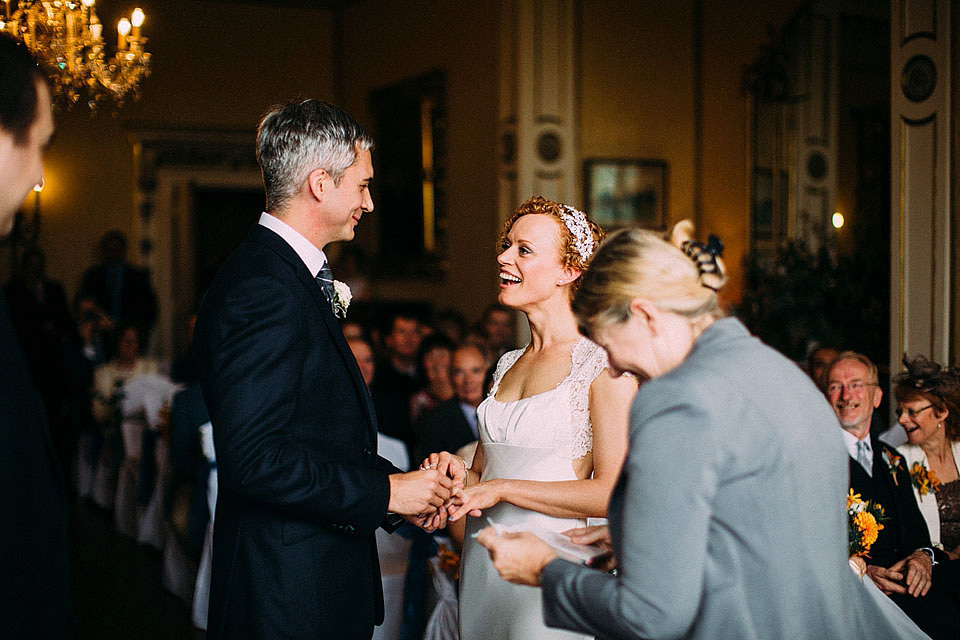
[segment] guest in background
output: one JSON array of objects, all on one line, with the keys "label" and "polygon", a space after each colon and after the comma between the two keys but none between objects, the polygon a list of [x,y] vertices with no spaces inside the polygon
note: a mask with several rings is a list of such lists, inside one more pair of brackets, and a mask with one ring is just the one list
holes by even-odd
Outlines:
[{"label": "guest in background", "polygon": [[[422,341],[418,356],[418,376],[425,385],[411,397],[410,412],[411,423],[415,424],[424,413],[433,409],[453,396],[454,391],[451,379],[451,361],[454,348],[454,344],[443,334],[437,334],[429,335]],[[414,459],[422,459],[424,456],[415,456]]]},{"label": "guest in background", "polygon": [[124,456],[123,437],[121,426],[123,419],[121,404],[124,396],[124,386],[128,381],[141,374],[156,374],[158,369],[155,361],[141,356],[141,341],[139,329],[136,325],[122,322],[116,326],[111,352],[112,357],[107,363],[98,367],[94,374],[93,416],[97,422],[103,441],[98,460],[92,496],[95,503],[103,509],[113,509],[117,490],[117,479]]},{"label": "guest in background", "polygon": [[188,385],[198,382],[198,376],[195,357],[193,347],[193,342],[194,330],[197,316],[196,313],[191,313],[186,317],[185,328],[186,350],[175,358],[171,366],[171,378],[174,382]]},{"label": "guest in background", "polygon": [[122,319],[137,326],[146,340],[149,337],[157,316],[157,301],[147,271],[134,266],[126,261],[127,249],[127,238],[120,230],[110,230],[102,237],[100,243],[101,262],[88,269],[83,275],[79,289],[78,297],[88,297],[94,300],[115,323]]},{"label": "guest in background", "polygon": [[341,330],[343,331],[344,337],[347,341],[357,338],[366,341],[366,330],[362,323],[354,320],[343,320],[341,323]]},{"label": "guest in background", "polygon": [[480,333],[486,341],[493,361],[497,361],[506,352],[516,348],[516,329],[514,312],[509,308],[500,304],[491,304],[483,312],[479,326]]},{"label": "guest in background", "polygon": [[[10,638],[69,638],[73,636],[73,617],[70,600],[67,488],[56,461],[39,395],[34,385],[4,297],[0,296],[0,473],[0,585],[0,634]],[[24,43],[6,33],[0,33],[0,212],[0,239],[11,233],[16,210],[35,185],[43,183],[43,157],[54,131],[50,91],[44,78]]]},{"label": "guest in background", "polygon": [[960,622],[960,612],[956,600],[956,569],[951,567],[946,552],[932,547],[930,534],[912,493],[910,473],[899,452],[880,440],[872,431],[873,410],[880,404],[882,391],[879,387],[877,368],[866,356],[846,350],[825,371],[821,379],[825,393],[839,420],[848,455],[850,488],[863,499],[881,504],[887,519],[870,551],[866,573],[912,620],[934,639],[956,638]]},{"label": "guest in background", "polygon": [[67,403],[71,389],[69,368],[72,364],[71,350],[76,348],[74,336],[75,328],[62,284],[46,277],[45,256],[37,247],[29,247],[22,253],[20,276],[7,284],[4,289],[11,316],[35,385],[42,398],[51,434],[64,474],[69,473],[71,456],[77,433],[69,420]]},{"label": "guest in background", "polygon": [[818,345],[809,352],[806,364],[806,369],[812,380],[819,386],[821,385],[820,379],[825,369],[831,364],[838,359],[840,352],[837,348],[829,345]]},{"label": "guest in background", "polygon": [[467,328],[467,322],[463,315],[454,309],[447,309],[436,314],[434,321],[437,331],[447,336],[453,344],[460,344],[466,334]]},{"label": "guest in background", "polygon": [[70,367],[72,391],[68,411],[72,423],[78,432],[76,483],[79,496],[88,499],[92,498],[99,459],[103,443],[103,437],[92,411],[92,405],[95,371],[109,360],[108,343],[112,334],[113,323],[91,298],[78,298],[75,307],[77,345],[72,352],[73,361]]},{"label": "guest in background", "polygon": [[475,345],[464,345],[454,350],[451,369],[454,393],[453,397],[441,403],[433,409],[425,413],[415,427],[419,442],[419,449],[415,459],[421,460],[433,453],[444,451],[457,451],[469,443],[476,442],[478,438],[478,427],[477,408],[484,397],[485,391],[484,382],[487,375],[486,361],[483,352]]},{"label": "guest in background", "polygon": [[417,375],[417,355],[421,342],[418,319],[414,316],[401,311],[393,314],[388,323],[384,338],[386,356],[382,362],[378,363],[376,375],[371,386],[371,391],[376,410],[379,432],[402,441],[408,446],[408,454],[412,454],[416,445],[410,418],[410,400],[420,387],[420,382]]},{"label": "guest in background", "polygon": [[[894,395],[898,404],[897,414],[909,441],[900,447],[911,475],[914,496],[928,528],[932,546],[944,550],[952,561],[960,558],[960,476],[957,462],[960,458],[960,372],[953,368],[943,367],[921,355],[911,358],[905,355],[903,361],[906,370],[895,377]],[[931,483],[935,477],[939,484]]]}]

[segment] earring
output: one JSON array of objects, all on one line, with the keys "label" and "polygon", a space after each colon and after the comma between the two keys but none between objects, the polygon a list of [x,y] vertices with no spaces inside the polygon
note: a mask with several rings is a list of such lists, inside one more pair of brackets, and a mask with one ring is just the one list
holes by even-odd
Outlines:
[{"label": "earring", "polygon": [[942,423],[938,423],[937,425],[937,429],[941,429],[943,425]]}]

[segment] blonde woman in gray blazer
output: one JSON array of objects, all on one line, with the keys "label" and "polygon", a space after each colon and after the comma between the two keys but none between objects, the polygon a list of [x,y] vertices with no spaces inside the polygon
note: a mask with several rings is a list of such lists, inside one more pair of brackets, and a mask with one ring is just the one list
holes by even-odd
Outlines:
[{"label": "blonde woman in gray blazer", "polygon": [[630,452],[609,504],[609,528],[574,532],[576,541],[607,539],[617,562],[616,575],[559,559],[550,547],[530,534],[497,534],[489,528],[479,534],[502,577],[515,582],[541,586],[546,624],[609,638],[832,638],[926,638],[902,612],[874,588],[872,592],[848,566],[845,500],[848,483],[847,460],[835,414],[807,376],[791,362],[750,335],[737,319],[721,318],[716,293],[725,281],[720,242],[713,237],[707,246],[691,241],[692,224],[678,225],[670,243],[649,231],[629,230],[613,235],[601,247],[573,304],[581,329],[607,350],[612,368],[651,378],[638,392],[631,414]]}]

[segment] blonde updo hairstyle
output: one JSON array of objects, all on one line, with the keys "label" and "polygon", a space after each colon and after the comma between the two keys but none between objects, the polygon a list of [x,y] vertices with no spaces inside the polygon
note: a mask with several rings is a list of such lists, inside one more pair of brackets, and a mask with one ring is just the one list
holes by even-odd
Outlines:
[{"label": "blonde updo hairstyle", "polygon": [[[560,252],[561,265],[565,268],[570,268],[585,272],[605,235],[603,229],[584,214],[592,236],[594,250],[592,254],[586,258],[582,257],[576,246],[577,239],[567,226],[561,214],[569,212],[567,206],[540,196],[535,196],[521,204],[505,222],[499,237],[497,245],[500,252],[507,248],[507,236],[518,219],[528,214],[541,214],[550,216],[556,219],[559,225],[562,241]],[[571,295],[575,294],[583,281],[582,275],[570,284]]]},{"label": "blonde updo hairstyle", "polygon": [[680,247],[690,247],[693,242],[693,223],[687,219],[679,222],[664,236],[652,231],[636,228],[625,229],[611,234],[598,249],[575,297],[572,304],[581,332],[590,337],[598,328],[626,321],[630,314],[629,306],[633,299],[642,298],[652,301],[658,308],[694,319],[706,316],[717,318],[724,315],[718,303],[718,292],[727,280],[726,268],[722,260],[716,255],[716,268],[711,271],[712,261],[705,252],[691,251],[687,253]]}]

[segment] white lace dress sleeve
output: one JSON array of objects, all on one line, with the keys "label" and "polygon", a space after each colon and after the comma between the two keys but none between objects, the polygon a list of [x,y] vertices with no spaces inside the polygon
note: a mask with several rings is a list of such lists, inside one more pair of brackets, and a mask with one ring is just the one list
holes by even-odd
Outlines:
[{"label": "white lace dress sleeve", "polygon": [[572,366],[570,376],[561,383],[559,387],[569,399],[569,405],[571,414],[569,430],[556,432],[555,450],[560,457],[573,460],[579,459],[592,451],[593,441],[592,423],[590,415],[590,388],[593,382],[609,365],[605,350],[584,337],[575,345],[572,355]]}]

